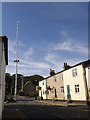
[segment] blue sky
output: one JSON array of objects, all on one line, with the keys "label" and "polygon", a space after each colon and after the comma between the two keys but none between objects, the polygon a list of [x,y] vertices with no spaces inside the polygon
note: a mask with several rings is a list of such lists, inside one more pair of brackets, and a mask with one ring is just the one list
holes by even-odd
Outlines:
[{"label": "blue sky", "polygon": [[73,65],[88,59],[88,3],[83,2],[77,3],[79,2],[73,3],[75,2],[64,2],[60,3],[50,2],[43,3],[37,2],[15,2],[17,3],[12,2],[2,3],[2,33],[8,37],[9,45],[9,64],[6,69],[6,72],[13,74],[15,73],[15,63],[13,62],[16,57],[16,51],[15,53],[16,47],[16,24],[19,19],[19,39],[18,37],[19,43],[18,57],[20,61],[18,65],[18,73],[20,73],[24,75],[32,75],[37,74],[41,75],[45,77],[49,75],[49,70],[50,68],[55,70],[55,72],[60,72],[63,68],[63,63],[66,62],[70,65]]}]

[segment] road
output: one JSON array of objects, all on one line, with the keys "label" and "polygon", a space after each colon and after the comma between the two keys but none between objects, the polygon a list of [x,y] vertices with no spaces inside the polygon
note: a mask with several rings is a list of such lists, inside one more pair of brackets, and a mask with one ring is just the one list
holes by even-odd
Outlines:
[{"label": "road", "polygon": [[[58,105],[51,102],[40,101],[34,100],[30,98],[22,97],[17,97],[17,102],[11,103],[7,103],[5,104],[5,108],[3,114],[3,120],[6,118],[10,119],[17,118],[25,120],[31,120],[37,118],[56,118],[54,119],[58,118],[62,119],[67,120],[74,118],[89,118],[90,113],[90,109],[86,106],[85,105],[83,106],[67,105],[64,103],[63,105],[63,102]],[[53,104],[50,104],[51,103]],[[6,115],[7,114],[9,115]]]}]

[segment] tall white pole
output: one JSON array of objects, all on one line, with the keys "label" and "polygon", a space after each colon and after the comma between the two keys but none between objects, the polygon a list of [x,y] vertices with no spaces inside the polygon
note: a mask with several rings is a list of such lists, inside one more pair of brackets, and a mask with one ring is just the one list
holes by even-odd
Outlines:
[{"label": "tall white pole", "polygon": [[16,60],[13,61],[16,62],[16,70],[15,81],[15,85],[14,98],[16,101],[17,88],[17,69],[19,60],[18,59],[18,26],[19,22],[17,22],[17,34],[16,47]]}]

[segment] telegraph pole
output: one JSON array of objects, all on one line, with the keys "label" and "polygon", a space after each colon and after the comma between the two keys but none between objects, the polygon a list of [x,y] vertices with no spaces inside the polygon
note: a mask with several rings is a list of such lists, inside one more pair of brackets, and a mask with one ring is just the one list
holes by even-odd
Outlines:
[{"label": "telegraph pole", "polygon": [[17,69],[19,60],[18,59],[18,28],[19,20],[17,23],[17,34],[16,47],[16,60],[13,61],[16,63],[16,70],[15,81],[15,85],[14,98],[16,101],[17,88]]}]

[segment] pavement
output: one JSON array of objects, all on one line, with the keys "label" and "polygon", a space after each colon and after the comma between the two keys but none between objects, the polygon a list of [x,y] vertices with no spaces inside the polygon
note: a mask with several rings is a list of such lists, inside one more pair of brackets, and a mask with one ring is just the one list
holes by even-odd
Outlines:
[{"label": "pavement", "polygon": [[39,103],[43,103],[49,105],[64,106],[71,106],[75,107],[73,106],[80,107],[89,108],[89,106],[87,104],[83,103],[74,103],[76,102],[70,103],[59,101],[52,101],[42,100],[38,100]]},{"label": "pavement", "polygon": [[20,101],[18,102],[23,101],[32,101],[45,104],[47,105],[51,105],[64,106],[80,106],[88,108],[90,105],[88,106],[86,103],[78,102],[67,103],[66,101],[64,102],[65,101],[60,101],[46,100],[35,100],[35,98],[33,98],[22,96],[17,96],[17,101]]}]

